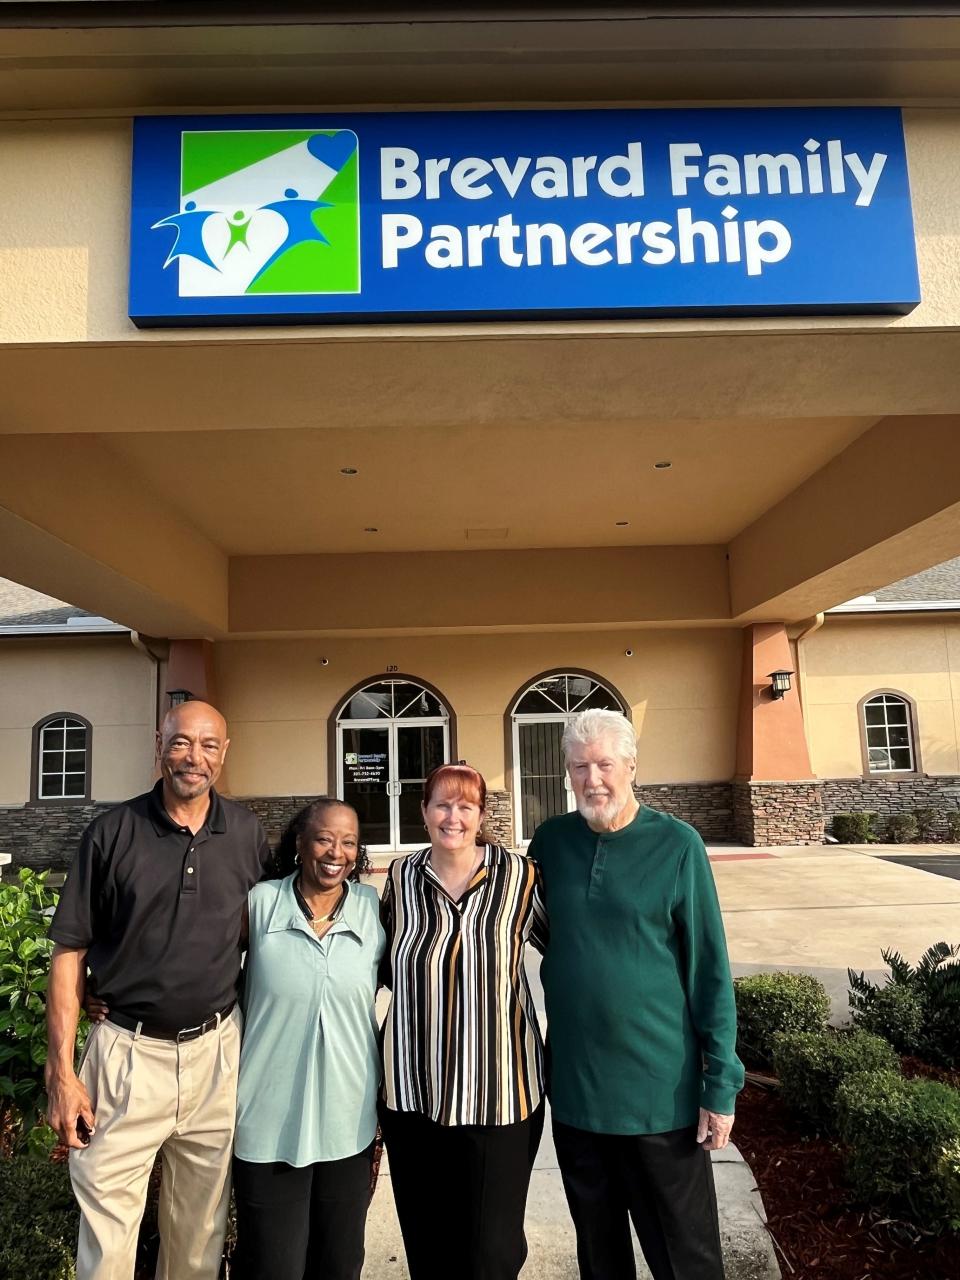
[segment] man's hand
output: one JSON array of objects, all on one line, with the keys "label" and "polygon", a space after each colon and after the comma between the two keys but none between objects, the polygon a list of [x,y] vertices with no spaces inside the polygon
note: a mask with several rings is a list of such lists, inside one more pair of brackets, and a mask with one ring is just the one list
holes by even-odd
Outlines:
[{"label": "man's hand", "polygon": [[85,994],[86,950],[57,944],[53,951],[47,993],[48,1053],[45,1070],[45,1081],[48,1098],[47,1120],[68,1148],[82,1149],[87,1143],[77,1133],[78,1118],[82,1120],[89,1136],[93,1134],[95,1119],[90,1097],[74,1071],[74,1057],[80,1004]]},{"label": "man's hand", "polygon": [[706,1151],[721,1150],[727,1146],[734,1121],[734,1115],[724,1115],[701,1108],[700,1110],[697,1134],[697,1141]]},{"label": "man's hand", "polygon": [[91,1137],[95,1130],[95,1118],[90,1098],[84,1086],[74,1072],[68,1074],[49,1074],[47,1081],[48,1106],[47,1111],[47,1121],[56,1132],[63,1144],[69,1148],[82,1149],[87,1145],[77,1133],[77,1121],[80,1116]]}]

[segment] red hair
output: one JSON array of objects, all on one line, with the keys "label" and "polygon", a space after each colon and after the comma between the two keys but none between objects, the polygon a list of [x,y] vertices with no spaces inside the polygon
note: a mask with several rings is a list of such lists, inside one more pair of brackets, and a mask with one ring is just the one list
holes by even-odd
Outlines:
[{"label": "red hair", "polygon": [[486,784],[481,774],[474,768],[464,763],[441,765],[432,770],[424,781],[423,804],[428,806],[438,788],[445,794],[465,798],[468,802],[477,804],[481,811],[485,809],[486,799]]}]

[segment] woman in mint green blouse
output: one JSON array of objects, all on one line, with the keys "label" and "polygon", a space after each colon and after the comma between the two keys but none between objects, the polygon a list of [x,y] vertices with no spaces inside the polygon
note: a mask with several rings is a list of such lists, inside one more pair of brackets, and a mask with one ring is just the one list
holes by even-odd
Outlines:
[{"label": "woman in mint green blouse", "polygon": [[238,1234],[236,1262],[242,1280],[302,1280],[305,1274],[329,1280],[359,1280],[364,1255],[364,1236],[381,1069],[375,1006],[378,967],[385,943],[375,890],[358,882],[366,863],[355,811],[341,801],[322,797],[297,814],[281,841],[280,860],[297,863],[283,879],[258,883],[248,897],[249,929],[234,1168]]}]

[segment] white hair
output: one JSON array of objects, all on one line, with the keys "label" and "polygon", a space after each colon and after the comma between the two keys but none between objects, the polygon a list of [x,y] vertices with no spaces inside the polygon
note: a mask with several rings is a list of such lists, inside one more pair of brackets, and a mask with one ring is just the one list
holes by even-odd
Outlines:
[{"label": "white hair", "polygon": [[562,739],[562,748],[565,760],[568,760],[575,746],[588,744],[601,739],[611,739],[618,756],[625,760],[636,759],[636,735],[632,724],[622,713],[603,709],[588,709],[577,714],[565,728]]}]

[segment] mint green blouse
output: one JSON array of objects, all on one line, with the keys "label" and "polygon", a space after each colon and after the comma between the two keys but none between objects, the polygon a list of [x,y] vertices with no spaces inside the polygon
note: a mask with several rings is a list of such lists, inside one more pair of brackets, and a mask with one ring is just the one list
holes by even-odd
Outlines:
[{"label": "mint green blouse", "polygon": [[375,1007],[378,967],[385,943],[375,889],[347,881],[347,896],[339,917],[319,940],[295,900],[292,875],[283,880],[258,883],[248,895],[250,921],[244,999],[245,1020],[240,1065],[235,1155],[254,1163],[284,1162],[297,1167],[345,1158],[364,1150],[375,1138],[381,1065]]}]

